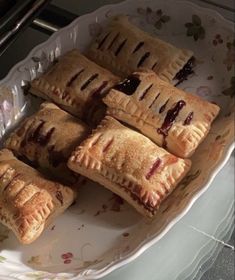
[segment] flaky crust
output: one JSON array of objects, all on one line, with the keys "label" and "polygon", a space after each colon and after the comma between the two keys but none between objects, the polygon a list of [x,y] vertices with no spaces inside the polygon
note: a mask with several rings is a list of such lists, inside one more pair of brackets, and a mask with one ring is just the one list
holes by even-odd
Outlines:
[{"label": "flaky crust", "polygon": [[34,241],[41,234],[44,229],[50,222],[52,220],[66,209],[74,201],[76,194],[72,189],[55,182],[50,181],[44,178],[39,172],[16,159],[10,151],[6,149],[0,151],[0,221],[15,233],[20,242],[24,244],[28,244]]},{"label": "flaky crust", "polygon": [[13,151],[16,155],[25,157],[36,166],[38,165],[42,168],[48,170],[53,175],[67,183],[73,183],[77,179],[67,167],[67,160],[76,146],[80,144],[83,139],[89,134],[89,128],[85,124],[61,109],[54,104],[45,101],[41,106],[39,111],[30,117],[25,119],[19,127],[9,137],[6,141],[5,147]]},{"label": "flaky crust", "polygon": [[[200,98],[176,88],[166,82],[161,80],[153,71],[142,70],[133,74],[140,82],[138,86],[132,95],[128,95],[118,90],[112,89],[104,99],[105,103],[108,107],[107,115],[108,114],[135,127],[159,145],[164,147],[177,156],[185,158],[190,157],[209,132],[212,123],[219,112],[219,107]],[[174,111],[171,117],[169,117],[171,111]],[[170,125],[166,126],[168,120]],[[179,104],[178,109],[176,104]]]},{"label": "flaky crust", "polygon": [[68,165],[70,169],[91,179],[103,185],[123,198],[136,208],[137,211],[147,216],[153,216],[161,203],[175,187],[179,181],[183,178],[190,168],[191,164],[190,160],[186,160],[180,159],[170,154],[163,149],[158,147],[150,140],[144,136],[122,125],[116,120],[110,117],[106,117],[88,139],[85,140],[73,153],[68,162]]},{"label": "flaky crust", "polygon": [[101,99],[111,86],[112,87],[118,80],[118,78],[105,69],[97,65],[85,57],[76,48],[75,50],[70,51],[60,58],[58,62],[51,67],[46,73],[31,82],[31,86],[30,91],[31,93],[47,100],[51,100],[68,112],[90,123],[91,122],[99,121],[99,118],[105,113],[105,106],[102,104]]},{"label": "flaky crust", "polygon": [[130,23],[127,16],[118,16],[113,18],[108,26],[104,30],[100,36],[93,42],[87,52],[87,56],[92,60],[116,74],[123,77],[135,71],[140,67],[148,69],[151,69],[157,73],[161,79],[170,82],[174,79],[176,75],[193,56],[193,52],[185,49],[179,49],[170,44],[159,39],[151,36]]}]

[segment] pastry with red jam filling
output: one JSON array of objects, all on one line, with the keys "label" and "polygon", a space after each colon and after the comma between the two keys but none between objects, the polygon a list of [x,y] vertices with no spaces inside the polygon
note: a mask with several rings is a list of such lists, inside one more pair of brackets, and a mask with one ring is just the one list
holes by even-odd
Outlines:
[{"label": "pastry with red jam filling", "polygon": [[151,139],[157,144],[177,156],[184,158],[190,157],[209,132],[212,123],[218,114],[220,109],[218,106],[189,93],[183,91],[162,80],[152,70],[142,70],[144,71],[135,72],[114,87],[103,100],[108,107],[107,114],[112,116],[136,128]]},{"label": "pastry with red jam filling", "polygon": [[105,107],[101,100],[104,95],[119,79],[107,70],[94,63],[81,54],[77,49],[75,49],[58,58],[60,59],[45,73],[31,82],[30,92],[35,95],[47,100],[51,100],[66,111],[78,117],[89,124],[98,123],[105,113]]},{"label": "pastry with red jam filling", "polygon": [[12,152],[6,149],[0,150],[0,222],[12,230],[21,243],[26,244],[31,243],[39,237],[43,231],[54,219],[56,217],[61,214],[73,203],[76,196],[75,190],[67,186],[49,180],[36,170],[15,158]]},{"label": "pastry with red jam filling", "polygon": [[177,48],[169,43],[161,40],[148,34],[131,23],[130,22],[127,16],[119,16],[112,18],[110,24],[106,27],[102,33],[91,45],[87,52],[87,56],[94,61],[119,76],[124,77],[141,68],[150,69],[157,73],[162,80],[176,84],[180,83],[193,73],[194,62],[193,53],[191,50]]},{"label": "pastry with red jam filling", "polygon": [[89,178],[94,181],[99,183],[108,189],[120,196],[135,208],[139,212],[145,216],[153,217],[162,202],[173,190],[190,169],[191,161],[187,159],[181,159],[169,153],[155,144],[149,139],[143,135],[123,125],[111,117],[107,116],[88,138],[82,142],[72,154],[68,162],[68,165],[70,169]]},{"label": "pastry with red jam filling", "polygon": [[84,139],[89,132],[87,125],[77,119],[61,109],[54,104],[45,101],[41,106],[39,111],[33,115],[25,119],[13,133],[8,138],[5,143],[5,147],[13,151],[17,156],[25,158],[36,167],[38,166],[47,171],[52,175],[57,178],[64,180],[65,183],[72,183],[76,181],[76,176],[68,169],[66,164],[69,157],[74,148]]}]

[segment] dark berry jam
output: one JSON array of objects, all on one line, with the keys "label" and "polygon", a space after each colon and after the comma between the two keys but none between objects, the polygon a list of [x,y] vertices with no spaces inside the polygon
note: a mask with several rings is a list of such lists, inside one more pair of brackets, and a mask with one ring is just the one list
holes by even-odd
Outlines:
[{"label": "dark berry jam", "polygon": [[64,163],[66,163],[67,160],[66,159],[61,151],[56,151],[54,150],[54,146],[52,146],[48,148],[48,160],[51,165],[56,168],[57,167],[61,164]]},{"label": "dark berry jam", "polygon": [[137,65],[138,68],[142,66],[146,60],[150,55],[150,52],[146,52],[140,59]]},{"label": "dark berry jam", "polygon": [[55,195],[58,200],[61,204],[62,206],[63,204],[63,196],[61,192],[62,191],[57,190],[59,191],[56,191],[56,195]]},{"label": "dark berry jam", "polygon": [[107,87],[108,83],[108,81],[105,81],[100,85],[101,86],[96,89],[91,93],[92,97],[99,97],[104,92],[106,87]]},{"label": "dark berry jam", "polygon": [[37,138],[34,140],[42,146],[45,146],[50,140],[53,133],[55,129],[56,128],[52,128],[46,133],[48,134],[42,135],[44,134],[39,134]]},{"label": "dark berry jam", "polygon": [[34,131],[31,131],[28,137],[28,141],[38,142],[37,141],[37,140],[40,136],[40,131],[43,127],[45,123],[45,121],[41,121],[40,123]]},{"label": "dark berry jam", "polygon": [[169,102],[169,99],[160,107],[159,112],[159,113],[163,113],[164,112],[168,102]]},{"label": "dark berry jam", "polygon": [[81,91],[85,90],[89,85],[91,82],[98,78],[99,74],[95,73],[97,74],[92,75],[81,87]]},{"label": "dark berry jam", "polygon": [[[41,122],[38,126],[34,131],[30,133],[27,140],[33,142],[37,143],[42,146],[45,146],[50,140],[53,133],[55,129],[56,128],[51,128],[46,134],[42,134],[42,132],[41,131],[45,123],[46,122],[42,121]],[[21,144],[23,147],[25,143],[21,143]]]},{"label": "dark berry jam", "polygon": [[184,66],[176,75],[174,78],[175,79],[179,81],[177,82],[176,86],[183,82],[185,79],[186,81],[189,75],[194,73],[193,68],[195,65],[195,58],[193,57],[188,60],[188,61]]},{"label": "dark berry jam", "polygon": [[130,76],[122,82],[117,84],[118,85],[114,86],[114,89],[122,92],[128,95],[132,95],[136,90],[138,87],[140,83],[140,79],[136,76],[132,75]]},{"label": "dark berry jam", "polygon": [[166,143],[165,139],[168,135],[168,133],[174,122],[179,113],[186,104],[185,101],[181,100],[177,102],[174,107],[168,110],[166,116],[162,125],[160,129],[159,127],[157,130],[158,133],[163,135],[164,139],[163,143],[163,147],[166,147]]},{"label": "dark berry jam", "polygon": [[147,176],[145,176],[147,180],[149,180],[157,170],[160,166],[161,162],[162,161],[158,158],[154,163],[147,174],[145,175]]},{"label": "dark berry jam", "polygon": [[184,125],[189,125],[191,122],[193,118],[194,113],[192,112],[190,112],[186,118],[184,122]]}]

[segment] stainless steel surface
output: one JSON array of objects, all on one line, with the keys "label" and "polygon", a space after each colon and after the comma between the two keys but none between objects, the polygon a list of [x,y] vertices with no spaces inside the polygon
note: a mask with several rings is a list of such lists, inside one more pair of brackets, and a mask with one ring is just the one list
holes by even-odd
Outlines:
[{"label": "stainless steel surface", "polygon": [[36,1],[29,11],[19,20],[11,30],[1,36],[0,41],[0,47],[12,36],[16,33],[25,21],[38,9],[41,5],[45,3],[45,0],[39,0],[37,1]]},{"label": "stainless steel surface", "polygon": [[78,18],[78,14],[75,14],[64,9],[62,9],[54,5],[49,4],[38,16],[33,22],[31,26],[35,29],[50,35],[57,30],[67,25],[73,21],[77,16]]},{"label": "stainless steel surface", "polygon": [[40,19],[35,19],[33,22],[34,25],[41,28],[46,31],[48,31],[52,33],[53,33],[59,30],[60,29],[59,26],[57,26],[53,24],[50,22]]},{"label": "stainless steel surface", "polygon": [[26,27],[26,23],[33,19],[33,17],[35,17],[38,11],[46,5],[50,0],[36,0],[28,9],[23,16],[21,16],[19,20],[4,33],[0,35],[0,55],[4,52],[11,43],[15,40],[16,36],[19,32],[19,31],[25,27]]}]

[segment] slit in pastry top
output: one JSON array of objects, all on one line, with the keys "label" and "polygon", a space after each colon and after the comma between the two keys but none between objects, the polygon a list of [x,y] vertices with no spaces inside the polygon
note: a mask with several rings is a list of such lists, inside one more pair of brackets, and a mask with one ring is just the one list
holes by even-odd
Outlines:
[{"label": "slit in pastry top", "polygon": [[[58,62],[54,65],[45,73],[31,82],[30,92],[35,95],[54,102],[59,106],[65,110],[91,124],[99,122],[105,112],[105,107],[101,100],[101,99],[114,84],[120,79],[110,72],[91,61],[80,53],[76,48],[59,58]],[[117,52],[121,51],[122,45],[117,51]]]},{"label": "slit in pastry top", "polygon": [[127,16],[118,16],[112,18],[110,22],[99,37],[97,37],[90,47],[87,52],[88,57],[97,63],[114,73],[122,77],[124,77],[141,68],[151,69],[157,73],[161,79],[176,84],[180,83],[193,73],[193,69],[195,62],[192,51],[185,49],[181,49],[150,35],[131,23],[130,22]]},{"label": "slit in pastry top", "polygon": [[151,70],[142,70],[144,71],[135,72],[114,87],[103,100],[108,107],[107,113],[112,116],[136,128],[155,142],[177,156],[185,158],[190,157],[209,132],[212,123],[221,109],[218,106],[192,94],[183,91],[162,80]]}]

